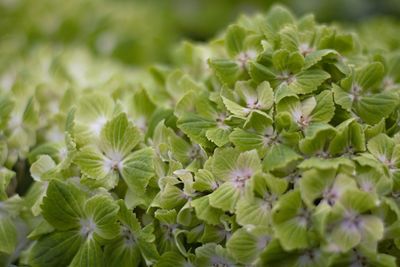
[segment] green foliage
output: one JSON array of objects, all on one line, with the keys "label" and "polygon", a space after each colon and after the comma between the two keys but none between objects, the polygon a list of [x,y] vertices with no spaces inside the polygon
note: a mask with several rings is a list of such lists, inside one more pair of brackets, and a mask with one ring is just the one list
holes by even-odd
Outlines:
[{"label": "green foliage", "polygon": [[317,24],[311,15],[298,18],[285,8],[276,5],[266,14],[240,18],[212,41],[205,44],[184,43],[174,55],[177,63],[171,66],[153,66],[149,70],[127,68],[107,59],[94,58],[82,51],[71,49],[61,52],[39,46],[8,68],[8,61],[0,63],[0,265],[55,266],[361,266],[395,266],[399,264],[400,235],[400,93],[399,52],[396,47],[373,48],[364,40],[366,32],[351,34],[337,27]]}]

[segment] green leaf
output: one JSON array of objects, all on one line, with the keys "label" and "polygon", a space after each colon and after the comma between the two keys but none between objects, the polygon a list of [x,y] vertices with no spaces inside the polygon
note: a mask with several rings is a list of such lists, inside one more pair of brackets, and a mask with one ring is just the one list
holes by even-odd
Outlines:
[{"label": "green leaf", "polygon": [[74,159],[74,163],[78,165],[81,171],[84,175],[88,176],[93,179],[101,179],[105,177],[110,174],[113,170],[111,165],[112,161],[104,156],[96,147],[92,146],[85,146],[79,151]]},{"label": "green leaf", "polygon": [[361,125],[353,120],[355,119],[350,119],[343,122],[336,127],[337,131],[337,134],[330,142],[328,149],[331,155],[339,154],[343,154],[347,152],[358,152],[365,151],[365,137],[364,132]]},{"label": "green leaf", "polygon": [[14,108],[14,102],[10,99],[4,95],[3,95],[1,96],[0,97],[0,129],[4,129],[6,127],[11,116],[11,113]]},{"label": "green leaf", "polygon": [[112,242],[111,244],[107,244],[104,249],[104,258],[107,266],[117,266],[126,267],[130,266],[134,267],[139,266],[140,262],[141,255],[139,247],[136,243],[130,243],[130,239],[122,238]]},{"label": "green leaf", "polygon": [[232,114],[237,116],[240,117],[245,117],[249,114],[250,110],[251,109],[243,107],[234,101],[222,96],[222,99],[225,106]]},{"label": "green leaf", "polygon": [[31,127],[37,127],[37,126],[39,122],[39,110],[38,104],[35,98],[31,97],[29,100],[23,114],[23,123]]},{"label": "green leaf", "polygon": [[205,169],[201,169],[196,173],[195,177],[195,181],[193,185],[193,189],[194,189],[201,192],[206,191],[212,191],[218,187],[216,186],[218,186],[214,177],[212,173],[209,171]]},{"label": "green leaf", "polygon": [[245,29],[237,25],[232,25],[228,27],[225,38],[225,42],[226,48],[228,52],[231,56],[234,56],[240,53],[243,49],[244,40],[246,35]]},{"label": "green leaf", "polygon": [[83,245],[75,256],[69,266],[73,267],[92,266],[98,266],[100,267],[105,266],[103,254],[103,252],[99,244],[93,239],[87,239]]},{"label": "green leaf", "polygon": [[335,204],[340,198],[343,193],[349,189],[358,189],[355,180],[350,177],[346,175],[341,173],[337,174],[335,169],[321,170],[315,169],[311,169],[303,172],[302,177],[299,183],[300,192],[305,203],[309,206],[313,206],[314,201],[319,198],[326,202],[331,206]]},{"label": "green leaf", "polygon": [[265,110],[271,109],[274,103],[274,93],[272,88],[269,82],[268,81],[264,81],[257,86],[258,102],[260,106],[260,109]]},{"label": "green leaf", "polygon": [[0,201],[5,200],[8,198],[7,191],[6,191],[12,178],[15,176],[15,172],[14,172],[3,167],[4,168],[0,168]]},{"label": "green leaf", "polygon": [[150,148],[143,148],[132,153],[125,158],[122,163],[121,174],[128,186],[131,190],[136,191],[143,192],[150,180],[154,175],[153,154],[153,150]]},{"label": "green leaf", "polygon": [[262,237],[264,236],[259,237],[248,232],[245,228],[241,228],[233,233],[227,242],[226,246],[228,251],[235,259],[237,261],[244,264],[250,264],[254,262],[257,258],[259,254],[265,246],[267,242],[267,237]]},{"label": "green leaf", "polygon": [[225,182],[212,193],[209,195],[209,199],[210,205],[216,208],[218,208],[224,211],[228,211],[233,212],[240,195],[240,189],[236,188],[234,184],[230,182]]},{"label": "green leaf", "polygon": [[155,198],[152,205],[155,206],[161,207],[167,209],[172,209],[177,207],[181,207],[186,201],[184,192],[181,191],[177,186],[170,184],[166,184],[162,191],[159,192],[159,201],[156,197],[156,200]]},{"label": "green leaf", "polygon": [[297,168],[304,169],[310,169],[314,168],[324,170],[333,169],[337,169],[342,166],[349,167],[350,169],[354,169],[354,162],[350,159],[342,157],[334,158],[324,158],[312,157],[307,159],[306,159],[299,164]]},{"label": "green leaf", "polygon": [[339,56],[338,52],[332,49],[324,49],[320,50],[317,50],[310,53],[306,55],[305,60],[304,69],[307,69],[313,66],[322,61],[326,58],[333,59],[331,58],[335,58]]},{"label": "green leaf", "polygon": [[399,103],[399,95],[389,92],[384,92],[382,93],[374,94],[370,96],[362,96],[359,101],[354,102],[354,110],[362,120],[371,125],[378,123],[381,119],[387,117],[398,107]]},{"label": "green leaf", "polygon": [[267,14],[266,19],[266,23],[262,25],[265,26],[263,27],[264,33],[268,39],[276,40],[279,30],[283,28],[285,25],[294,23],[295,20],[293,14],[286,8],[282,6],[276,5],[271,8]]},{"label": "green leaf", "polygon": [[302,157],[292,149],[291,148],[287,146],[282,144],[277,144],[279,145],[273,145],[267,153],[263,160],[263,170],[266,171],[277,170],[282,169],[286,167],[290,164],[301,159]]},{"label": "green leaf", "polygon": [[264,142],[263,137],[259,134],[253,132],[249,132],[239,128],[235,128],[229,136],[230,141],[235,145],[235,147],[242,151],[257,149],[264,147]]},{"label": "green leaf", "polygon": [[206,136],[207,138],[218,146],[220,147],[225,145],[225,144],[229,143],[229,135],[231,131],[231,129],[229,128],[213,128],[206,131]]},{"label": "green leaf", "polygon": [[211,128],[216,126],[216,124],[213,120],[206,119],[197,115],[188,113],[184,115],[179,119],[177,123],[179,128],[194,142],[198,143],[204,146],[210,146],[210,143],[206,137],[206,131]]},{"label": "green leaf", "polygon": [[310,125],[306,130],[304,139],[300,140],[299,147],[300,151],[308,155],[313,155],[319,153],[324,153],[324,150],[330,139],[334,137],[336,133],[335,128],[328,124],[320,123],[316,123]]},{"label": "green leaf", "polygon": [[367,144],[368,151],[377,159],[381,162],[385,164],[386,164],[391,160],[393,152],[394,152],[395,144],[394,140],[389,137],[385,134],[382,133],[370,139]]},{"label": "green leaf", "polygon": [[238,159],[239,155],[238,151],[237,151],[232,148],[222,148],[224,149],[219,149],[215,150],[213,157],[212,166],[212,171],[219,180],[228,180],[231,178],[231,174],[232,172],[236,167],[237,157]]},{"label": "green leaf", "polygon": [[374,198],[370,193],[357,190],[350,190],[345,193],[341,199],[341,204],[349,210],[358,212],[360,214],[372,209],[377,206],[377,204],[374,199]]},{"label": "green leaf", "polygon": [[303,71],[298,74],[295,75],[294,78],[293,82],[289,83],[289,87],[293,90],[298,94],[307,94],[316,91],[321,84],[326,80],[330,78],[330,74],[322,70],[318,69],[309,69]]},{"label": "green leaf", "polygon": [[14,251],[17,245],[17,230],[12,219],[10,217],[6,217],[3,213],[0,217],[0,252],[2,252],[11,255]]},{"label": "green leaf", "polygon": [[384,68],[381,62],[374,62],[367,65],[356,71],[355,76],[355,82],[365,90],[368,90],[376,88],[375,87],[380,85],[384,74]]},{"label": "green leaf", "polygon": [[197,218],[204,221],[209,224],[214,225],[216,225],[220,223],[220,218],[223,213],[221,210],[212,207],[209,203],[209,198],[208,196],[204,196],[199,198],[192,201],[191,204],[194,208],[196,213]]},{"label": "green leaf", "polygon": [[83,239],[79,232],[75,230],[70,230],[63,232],[55,232],[44,236],[37,241],[33,246],[30,252],[30,263],[33,267],[50,266],[48,267],[68,266],[83,243]]},{"label": "green leaf", "polygon": [[108,156],[115,157],[123,158],[132,151],[135,146],[140,142],[141,138],[140,131],[129,122],[127,117],[125,113],[121,113],[110,121],[105,124],[102,130],[101,134],[101,138],[102,149]]},{"label": "green leaf", "polygon": [[296,190],[285,194],[279,200],[273,210],[272,221],[276,235],[280,241],[284,249],[287,250],[305,248],[309,247],[311,241],[310,236],[310,216],[309,211],[302,207],[302,202],[300,192]]},{"label": "green leaf", "polygon": [[55,163],[51,157],[47,155],[42,155],[40,156],[39,156],[38,160],[34,162],[31,166],[30,170],[32,178],[36,181],[40,181],[43,176],[44,175],[56,167]]},{"label": "green leaf", "polygon": [[345,252],[346,252],[360,243],[361,239],[361,235],[357,229],[347,227],[345,224],[340,224],[339,226],[334,228],[329,238],[328,237],[328,241],[338,247],[340,251]]},{"label": "green leaf", "polygon": [[249,73],[253,81],[257,83],[261,83],[265,81],[269,81],[273,86],[277,81],[276,77],[277,77],[276,73],[275,73],[265,66],[259,63],[258,63],[251,61],[249,64]]},{"label": "green leaf", "polygon": [[243,226],[248,225],[261,225],[265,226],[269,224],[271,220],[271,213],[272,205],[267,201],[269,200],[265,200],[258,198],[245,199],[243,196],[238,202],[236,206],[236,219],[239,224]]},{"label": "green leaf", "polygon": [[[84,223],[94,223],[94,233],[104,239],[111,239],[115,238],[118,234],[120,230],[116,220],[119,209],[119,205],[116,203],[109,197],[105,195],[97,195],[90,198],[85,204],[84,208],[86,217]],[[81,230],[85,232],[85,229]]]},{"label": "green leaf", "polygon": [[214,71],[216,75],[221,82],[221,83],[226,84],[230,86],[232,85],[243,76],[240,67],[236,61],[224,59],[211,59],[208,61],[210,66]]},{"label": "green leaf", "polygon": [[370,215],[364,215],[362,218],[362,232],[361,232],[364,244],[370,244],[373,246],[375,246],[377,242],[383,238],[385,229],[384,224],[382,220],[376,216]]},{"label": "green leaf", "polygon": [[185,258],[178,253],[176,252],[171,251],[164,253],[160,258],[158,262],[153,266],[156,267],[168,267],[173,266],[180,267],[191,266],[186,262]]},{"label": "green leaf", "polygon": [[63,182],[56,180],[52,180],[49,184],[47,189],[47,193],[43,200],[43,203],[41,207],[43,216],[52,226],[59,230],[67,230],[79,227],[80,223],[80,220],[83,216],[82,205],[84,201],[84,193],[82,192],[76,187],[74,185]]},{"label": "green leaf", "polygon": [[316,106],[315,107],[312,111],[310,115],[312,117],[312,121],[315,122],[320,122],[327,123],[333,118],[335,110],[332,94],[329,90],[324,90],[315,97],[316,102]]},{"label": "green leaf", "polygon": [[342,89],[342,88],[335,84],[332,84],[332,89],[335,103],[339,105],[344,109],[348,111],[350,111],[352,107],[353,101],[350,94]]}]

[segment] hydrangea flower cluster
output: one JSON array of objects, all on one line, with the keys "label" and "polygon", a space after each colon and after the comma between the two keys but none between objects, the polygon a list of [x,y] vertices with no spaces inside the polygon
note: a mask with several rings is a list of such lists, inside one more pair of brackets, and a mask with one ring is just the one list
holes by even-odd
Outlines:
[{"label": "hydrangea flower cluster", "polygon": [[[154,66],[148,70],[127,68],[116,63],[92,57],[79,50],[62,52],[39,48],[0,74],[0,265],[15,263],[32,266],[283,266],[397,266],[400,253],[400,49],[372,49],[355,34],[336,27],[317,24],[311,15],[295,18],[287,9],[277,6],[264,15],[242,17],[214,40],[206,44],[183,43],[175,53],[175,66]],[[31,180],[28,188],[15,192],[15,183]]]}]

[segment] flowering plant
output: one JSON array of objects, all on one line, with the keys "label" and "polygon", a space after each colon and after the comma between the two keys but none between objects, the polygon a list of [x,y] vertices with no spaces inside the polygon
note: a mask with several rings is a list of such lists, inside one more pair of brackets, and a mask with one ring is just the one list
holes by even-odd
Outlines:
[{"label": "flowering plant", "polygon": [[[83,51],[72,50],[60,53],[40,47],[1,75],[0,119],[0,264],[18,263],[35,266],[396,266],[400,252],[399,232],[400,228],[400,108],[400,53],[394,49],[372,49],[357,35],[337,27],[317,24],[311,15],[297,18],[284,8],[275,5],[266,15],[242,17],[214,40],[206,44],[183,43],[176,52],[176,66],[154,66],[149,70],[129,69],[116,63],[90,57]],[[13,180],[34,180],[26,191],[14,192]]]}]

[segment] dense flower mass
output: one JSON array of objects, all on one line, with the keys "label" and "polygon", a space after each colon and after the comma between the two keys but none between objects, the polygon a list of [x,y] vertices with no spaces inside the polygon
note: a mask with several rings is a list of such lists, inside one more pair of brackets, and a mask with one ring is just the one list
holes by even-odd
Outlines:
[{"label": "dense flower mass", "polygon": [[[375,30],[376,39],[371,42],[372,33],[363,27],[359,33],[350,33],[339,27],[317,24],[311,15],[297,18],[284,8],[275,5],[267,14],[250,17],[243,16],[208,44],[184,43],[176,50],[174,66],[154,66],[149,69],[132,69],[112,61],[92,57],[84,51],[72,49],[64,51],[39,46],[21,59],[1,62],[0,84],[0,266],[16,263],[31,266],[200,266],[397,266],[400,260],[400,41],[390,43]],[[25,188],[15,190],[15,183],[26,184]]]}]

